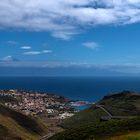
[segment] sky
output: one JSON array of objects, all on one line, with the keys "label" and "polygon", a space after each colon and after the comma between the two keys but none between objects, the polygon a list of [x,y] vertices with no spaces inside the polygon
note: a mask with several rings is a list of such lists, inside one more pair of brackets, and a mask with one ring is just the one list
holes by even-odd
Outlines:
[{"label": "sky", "polygon": [[77,68],[95,69],[102,69],[103,72],[107,70],[121,73],[140,74],[140,45],[140,0],[56,0],[29,0],[26,2],[23,0],[5,0],[0,2],[0,68],[15,67],[24,67],[50,68],[57,69],[58,67],[65,68]]}]

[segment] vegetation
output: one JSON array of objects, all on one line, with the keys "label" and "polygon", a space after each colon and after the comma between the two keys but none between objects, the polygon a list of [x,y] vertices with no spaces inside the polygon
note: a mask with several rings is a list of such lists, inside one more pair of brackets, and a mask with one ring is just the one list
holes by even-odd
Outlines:
[{"label": "vegetation", "polygon": [[98,104],[104,105],[110,113],[111,112],[113,115],[122,116],[135,116],[140,115],[140,94],[137,93],[132,91],[122,91],[124,92],[119,92],[121,93],[105,96],[100,102],[99,100]]},{"label": "vegetation", "polygon": [[91,123],[95,123],[100,122],[101,115],[102,116],[106,115],[107,114],[103,111],[99,109],[93,109],[91,106],[91,108],[84,110],[78,113],[74,116],[70,118],[65,120],[61,123],[61,127],[66,128],[64,129],[69,129],[75,127],[82,126],[80,125],[85,125],[90,122]]},{"label": "vegetation", "polygon": [[0,140],[32,140],[36,140],[40,137],[46,134],[47,132],[47,127],[42,121],[37,118],[35,118],[35,119],[30,116],[25,116],[25,115],[10,109],[0,104]]},{"label": "vegetation", "polygon": [[136,132],[130,132],[126,134],[119,136],[115,136],[108,139],[109,140],[140,140],[140,131]]},{"label": "vegetation", "polygon": [[[114,120],[104,121],[106,122],[101,121],[101,118],[108,115],[107,113],[106,113],[101,109],[94,105],[90,108],[86,110],[82,111],[78,113],[74,116],[62,122],[61,126],[67,130],[54,136],[49,140],[80,140],[78,139],[87,140],[95,140],[93,139],[100,140],[140,140],[140,94],[130,91],[123,91],[123,92],[116,94],[108,95],[104,97],[101,101],[97,102],[98,105],[102,105],[109,112],[114,116],[125,116],[129,117],[126,119]],[[133,135],[135,133],[138,135]]]},{"label": "vegetation", "polygon": [[[121,116],[135,116],[140,115],[140,94],[138,94],[132,91],[123,91],[123,92],[116,94],[105,96],[101,101],[97,102],[97,104],[104,105],[107,111],[108,110],[112,115]],[[76,127],[82,125],[83,125],[90,122],[91,123],[95,123],[99,122],[102,116],[107,116],[107,114],[99,108],[96,108],[94,104],[91,108],[85,110],[78,113],[74,116],[70,118],[65,120],[61,125],[62,127],[67,129],[68,128],[72,128],[76,126]]]},{"label": "vegetation", "polygon": [[[113,120],[105,122],[96,123],[96,124],[91,123],[86,125],[81,125],[80,127],[76,127],[71,129],[69,129],[63,132],[56,135],[49,140],[80,140],[78,139],[87,140],[94,140],[92,139],[101,140],[108,140],[112,137],[118,135],[122,135],[126,134],[130,132],[133,132],[140,131],[140,117],[136,117],[136,118],[127,119],[123,120]],[[136,137],[127,137],[129,138],[128,140]],[[118,138],[117,140],[119,140]]]}]

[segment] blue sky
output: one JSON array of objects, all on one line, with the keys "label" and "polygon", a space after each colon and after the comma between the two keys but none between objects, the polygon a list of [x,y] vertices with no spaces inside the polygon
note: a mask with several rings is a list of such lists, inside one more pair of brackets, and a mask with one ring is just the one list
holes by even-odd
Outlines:
[{"label": "blue sky", "polygon": [[[140,24],[131,24],[133,25],[119,26],[120,27],[111,26],[105,27],[107,26],[98,27],[88,30],[81,34],[73,36],[71,39],[67,40],[60,39],[52,37],[49,33],[45,32],[30,32],[20,31],[22,32],[14,31],[9,31],[5,30],[0,32],[0,56],[1,60],[9,56],[20,61],[55,61],[77,63],[101,64],[125,64],[130,63],[135,64],[139,64],[140,57],[139,52],[140,54],[140,46],[139,48],[140,40],[139,38],[140,34]],[[44,50],[47,53],[43,53]],[[32,53],[27,54],[31,51]]]},{"label": "blue sky", "polygon": [[[27,2],[23,0],[7,0],[0,2],[0,67],[9,66],[18,66],[16,67],[27,66],[48,67],[76,65],[90,67],[88,66],[108,67],[113,70],[115,69],[119,69],[119,71],[128,72],[136,71],[138,74],[140,71],[140,67],[139,63],[140,57],[140,12],[140,0],[120,0],[116,1],[110,0],[81,0],[77,1],[73,0],[58,0],[57,2],[54,0],[39,0],[35,2],[31,0]],[[127,67],[131,67],[130,70],[127,71]]]}]

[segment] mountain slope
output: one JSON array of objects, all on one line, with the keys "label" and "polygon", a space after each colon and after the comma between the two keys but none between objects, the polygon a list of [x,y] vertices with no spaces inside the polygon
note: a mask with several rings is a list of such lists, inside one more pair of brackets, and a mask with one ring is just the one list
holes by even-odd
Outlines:
[{"label": "mountain slope", "polygon": [[[62,127],[66,129],[67,130],[63,132],[52,137],[51,140],[80,140],[78,139],[87,140],[93,140],[94,138],[97,140],[118,140],[124,138],[123,140],[139,140],[139,135],[135,136],[134,133],[139,134],[140,132],[140,94],[137,93],[132,91],[124,91],[119,93],[105,96],[102,100],[98,102],[94,105],[88,109],[78,113],[74,116],[70,118],[65,120],[61,125]],[[103,121],[102,118],[106,118],[106,116],[110,117],[103,109],[99,108],[99,106],[103,106],[105,110],[107,110],[113,117],[107,121]]]},{"label": "mountain slope", "polygon": [[140,94],[137,93],[132,91],[124,91],[119,93],[105,96],[102,100],[98,102],[90,108],[85,110],[78,113],[74,116],[70,118],[63,121],[61,125],[62,127],[67,128],[72,128],[76,126],[83,125],[87,123],[95,123],[100,121],[101,117],[106,116],[108,116],[109,115],[95,105],[103,105],[106,110],[110,112],[113,116],[135,116],[140,115]]},{"label": "mountain slope", "polygon": [[43,122],[36,118],[37,119],[31,118],[33,117],[26,116],[20,113],[10,109],[2,105],[0,105],[0,140],[14,140],[18,139],[29,140],[36,140],[40,137],[46,134],[47,133],[47,129],[46,125],[43,124]]},{"label": "mountain slope", "polygon": [[[100,140],[109,140],[111,138],[113,139],[114,136],[119,136],[127,134],[131,132],[136,133],[134,132],[140,133],[140,117],[138,117],[134,118],[121,120],[110,120],[110,121],[93,124],[93,123],[85,125],[81,125],[80,127],[76,127],[71,129],[69,129],[50,138],[50,140],[95,140],[93,139]],[[127,140],[127,136],[126,139],[122,139],[125,140]],[[117,140],[119,140],[118,138]]]},{"label": "mountain slope", "polygon": [[106,96],[100,101],[99,100],[98,104],[105,106],[105,107],[108,111],[112,113],[112,115],[123,116],[135,116],[140,115],[140,94],[133,91],[124,91],[119,93]]},{"label": "mountain slope", "polygon": [[107,114],[101,110],[97,108],[97,109],[90,108],[85,110],[84,110],[78,113],[74,116],[70,118],[65,120],[61,123],[61,127],[68,129],[71,128],[79,126],[82,124],[82,125],[86,124],[90,122],[91,123],[99,122],[102,115],[103,116]]}]

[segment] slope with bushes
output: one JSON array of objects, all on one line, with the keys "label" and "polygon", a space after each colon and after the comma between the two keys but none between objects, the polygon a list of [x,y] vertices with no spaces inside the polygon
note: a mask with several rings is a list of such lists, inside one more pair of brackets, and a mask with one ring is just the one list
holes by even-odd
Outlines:
[{"label": "slope with bushes", "polygon": [[[87,140],[95,140],[93,139],[100,140],[118,140],[124,138],[123,140],[139,140],[140,126],[140,94],[137,93],[132,91],[124,91],[119,93],[105,96],[105,97],[94,105],[88,109],[85,110],[78,113],[74,116],[70,118],[63,121],[61,125],[62,127],[66,129],[65,131],[56,135],[49,140],[80,140],[78,139]],[[112,119],[108,121],[101,121],[101,118],[108,115],[106,112],[96,106],[99,105],[105,106],[103,107],[110,112],[113,116],[122,116],[122,119]],[[133,135],[135,133],[138,135]]]},{"label": "slope with bushes", "polygon": [[[137,93],[132,91],[124,91],[119,93],[105,96],[103,99],[96,103],[98,105],[103,105],[112,115],[117,116],[135,116],[140,115],[140,94]],[[61,125],[62,127],[67,129],[68,128],[72,128],[76,126],[83,125],[89,122],[91,123],[95,123],[100,121],[101,117],[109,115],[104,112],[104,111],[99,108],[98,108],[94,105],[88,109],[85,110],[78,113],[74,116],[70,118],[63,121]]]},{"label": "slope with bushes", "polygon": [[[95,124],[91,123],[70,129],[69,129],[50,138],[50,140],[95,140],[93,139],[100,140],[108,140],[114,137],[114,139],[117,134],[117,136],[126,135],[124,134],[139,132],[140,134],[140,117],[138,117],[134,118],[121,120],[112,120],[105,122],[97,123]],[[129,138],[133,138],[132,136]],[[128,139],[123,139],[126,140]]]}]

